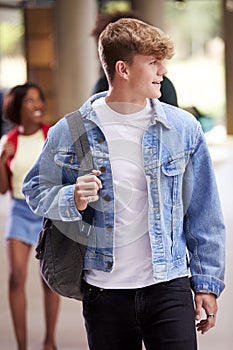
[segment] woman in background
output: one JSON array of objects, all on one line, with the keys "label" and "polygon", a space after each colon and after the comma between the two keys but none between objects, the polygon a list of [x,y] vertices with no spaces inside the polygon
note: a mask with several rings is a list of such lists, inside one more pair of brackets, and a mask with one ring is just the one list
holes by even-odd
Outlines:
[{"label": "woman in background", "polygon": [[[27,276],[27,268],[31,247],[37,242],[38,234],[41,230],[42,218],[32,213],[27,204],[21,190],[24,177],[35,162],[42,149],[49,127],[48,125],[43,124],[42,120],[45,108],[45,99],[42,91],[36,84],[30,83],[25,83],[27,84],[14,86],[5,97],[3,103],[3,115],[18,126],[10,131],[1,139],[0,158],[0,193],[3,194],[10,190],[12,197],[11,207],[6,232],[6,241],[9,269],[9,300],[18,350],[27,350],[27,330],[26,309],[27,305],[26,298],[25,287]],[[46,284],[42,282],[43,286],[46,332],[43,344],[43,350],[52,350],[56,349],[55,342],[55,331],[59,305],[59,296],[50,290]]]}]

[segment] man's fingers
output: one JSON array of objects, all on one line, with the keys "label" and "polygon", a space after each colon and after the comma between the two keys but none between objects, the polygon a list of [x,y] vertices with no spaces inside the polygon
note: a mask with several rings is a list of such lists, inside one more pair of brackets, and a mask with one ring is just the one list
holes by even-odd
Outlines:
[{"label": "man's fingers", "polygon": [[200,299],[196,296],[195,301],[196,308],[195,311],[195,317],[196,321],[199,321],[201,319],[202,309],[202,304]]},{"label": "man's fingers", "polygon": [[100,171],[94,170],[91,172],[93,173],[87,174],[77,178],[76,183],[80,189],[85,188],[95,188],[98,190],[103,187],[100,179],[96,176],[98,176],[102,173]]},{"label": "man's fingers", "polygon": [[99,197],[98,195],[93,195],[95,196],[89,196],[85,197],[85,200],[88,202],[86,203],[91,203],[96,201],[100,198]]},{"label": "man's fingers", "polygon": [[202,320],[196,325],[197,329],[197,331],[203,333],[201,334],[205,334],[210,328],[214,327],[216,321],[214,316],[214,318],[212,317],[207,317],[207,318]]},{"label": "man's fingers", "polygon": [[90,174],[88,174],[78,177],[76,181],[75,190],[75,200],[76,206],[78,210],[83,210],[86,208],[87,204],[97,201],[99,199],[98,192],[102,187],[102,185],[101,181],[98,177],[101,173],[101,172],[97,170],[93,170]]}]

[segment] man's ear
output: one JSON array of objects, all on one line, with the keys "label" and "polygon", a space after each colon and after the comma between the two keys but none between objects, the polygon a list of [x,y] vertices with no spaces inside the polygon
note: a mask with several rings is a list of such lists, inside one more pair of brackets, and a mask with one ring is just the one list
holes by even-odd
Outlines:
[{"label": "man's ear", "polygon": [[115,67],[115,73],[119,76],[124,79],[128,79],[128,76],[129,72],[127,63],[121,60],[120,60],[116,62]]}]

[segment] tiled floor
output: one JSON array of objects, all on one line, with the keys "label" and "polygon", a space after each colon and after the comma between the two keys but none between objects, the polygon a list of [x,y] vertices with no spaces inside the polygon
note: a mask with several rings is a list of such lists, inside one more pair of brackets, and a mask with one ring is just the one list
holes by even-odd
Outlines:
[{"label": "tiled floor", "polygon": [[[231,143],[226,145],[211,146],[210,149],[216,168],[216,173],[227,229],[227,257],[226,288],[219,300],[219,309],[216,327],[204,336],[198,334],[199,350],[231,350],[233,342],[233,329],[232,325],[233,319],[233,234],[233,148]],[[9,204],[9,196],[0,196],[0,232],[1,236],[0,245],[0,350],[16,350],[7,298],[7,274],[5,246],[3,235]],[[81,312],[81,303],[73,300],[62,299],[58,328],[57,343],[60,350],[88,350]],[[41,350],[40,346],[43,335],[42,293],[40,286],[40,282],[37,261],[34,259],[32,251],[29,268],[29,273],[27,289],[29,298],[28,303],[28,318],[29,340],[30,350]]]}]

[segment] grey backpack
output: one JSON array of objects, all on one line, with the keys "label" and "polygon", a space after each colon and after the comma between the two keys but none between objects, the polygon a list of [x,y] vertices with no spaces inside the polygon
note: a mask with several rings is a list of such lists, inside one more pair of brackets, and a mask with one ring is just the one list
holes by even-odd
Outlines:
[{"label": "grey backpack", "polygon": [[[51,289],[57,293],[65,297],[74,298],[80,300],[82,299],[82,290],[83,262],[86,249],[88,232],[92,224],[94,213],[94,209],[88,205],[88,207],[83,213],[83,221],[67,222],[52,220],[48,218],[44,218],[42,228],[36,248],[36,257],[40,262],[40,271],[44,280]],[[82,174],[90,172],[93,168],[93,163],[85,129],[80,112],[76,111],[66,116],[67,120],[74,144],[77,157],[82,169]]]}]

